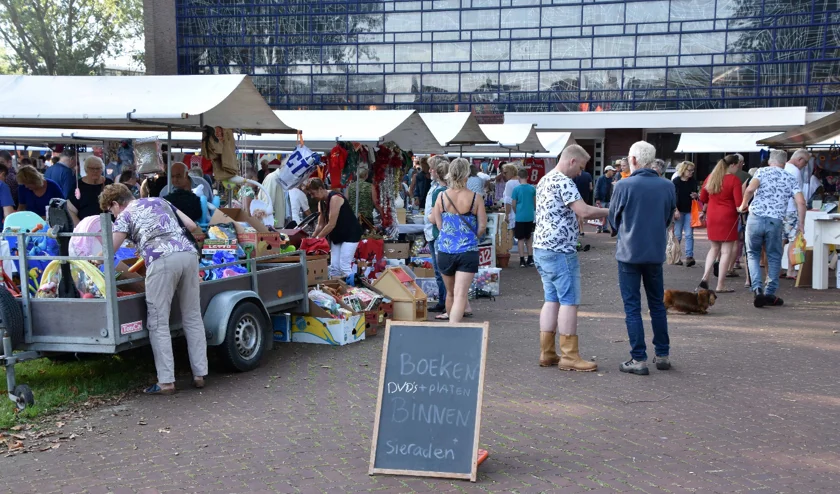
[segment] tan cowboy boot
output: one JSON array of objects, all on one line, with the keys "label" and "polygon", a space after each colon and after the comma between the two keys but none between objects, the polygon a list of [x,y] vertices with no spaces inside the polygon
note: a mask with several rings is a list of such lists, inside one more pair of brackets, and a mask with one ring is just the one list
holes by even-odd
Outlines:
[{"label": "tan cowboy boot", "polygon": [[558,366],[561,370],[585,372],[592,372],[597,370],[597,364],[583,360],[579,355],[578,340],[578,335],[569,336],[565,335],[560,335],[560,346],[562,356]]},{"label": "tan cowboy boot", "polygon": [[541,349],[539,365],[542,367],[550,367],[556,365],[560,362],[560,357],[557,355],[555,343],[556,339],[556,332],[544,332],[540,331],[540,347]]}]

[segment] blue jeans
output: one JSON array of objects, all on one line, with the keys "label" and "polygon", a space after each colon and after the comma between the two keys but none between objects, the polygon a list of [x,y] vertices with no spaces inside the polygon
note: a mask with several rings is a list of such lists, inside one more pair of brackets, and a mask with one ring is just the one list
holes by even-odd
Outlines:
[{"label": "blue jeans", "polygon": [[747,221],[745,240],[747,246],[749,275],[751,279],[751,290],[754,292],[763,288],[765,278],[761,276],[760,262],[762,245],[766,251],[767,261],[767,275],[769,279],[765,291],[765,295],[775,295],[779,284],[779,276],[783,251],[782,239],[783,225],[783,220],[769,217],[757,216],[750,214]]},{"label": "blue jeans", "polygon": [[446,288],[441,274],[439,269],[435,247],[436,241],[431,241],[429,244],[432,261],[436,282],[438,289],[438,300],[437,307],[444,307],[446,299]]},{"label": "blue jeans", "polygon": [[685,234],[685,249],[686,257],[694,257],[694,242],[693,229],[691,225],[691,213],[684,213],[680,212],[680,218],[674,221],[674,232],[677,240],[682,243],[683,233]]},{"label": "blue jeans", "polygon": [[577,252],[567,253],[556,252],[537,248],[533,252],[535,264],[540,275],[544,290],[544,298],[545,302],[558,303],[565,306],[579,306],[581,302],[581,290],[580,267]]},{"label": "blue jeans", "polygon": [[668,356],[670,345],[668,331],[667,314],[664,302],[664,284],[663,269],[661,264],[633,264],[618,262],[619,286],[624,305],[628,335],[631,346],[631,357],[638,361],[647,361],[644,327],[641,315],[641,301],[640,288],[643,281],[647,298],[653,332],[653,344],[657,356]]}]

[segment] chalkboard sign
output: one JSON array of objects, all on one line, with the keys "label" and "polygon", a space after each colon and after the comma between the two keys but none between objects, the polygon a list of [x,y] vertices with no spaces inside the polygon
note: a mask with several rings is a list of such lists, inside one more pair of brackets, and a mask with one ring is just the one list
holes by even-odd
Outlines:
[{"label": "chalkboard sign", "polygon": [[426,322],[388,322],[384,344],[369,474],[379,473],[476,480],[478,446],[489,323],[457,324]]}]

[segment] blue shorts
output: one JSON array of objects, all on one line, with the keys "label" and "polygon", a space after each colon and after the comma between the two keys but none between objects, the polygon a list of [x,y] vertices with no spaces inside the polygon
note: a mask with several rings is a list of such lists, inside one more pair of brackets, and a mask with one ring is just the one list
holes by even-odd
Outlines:
[{"label": "blue shorts", "polygon": [[579,306],[581,301],[580,267],[577,253],[561,253],[540,249],[534,249],[534,260],[543,283],[545,301],[568,306]]}]

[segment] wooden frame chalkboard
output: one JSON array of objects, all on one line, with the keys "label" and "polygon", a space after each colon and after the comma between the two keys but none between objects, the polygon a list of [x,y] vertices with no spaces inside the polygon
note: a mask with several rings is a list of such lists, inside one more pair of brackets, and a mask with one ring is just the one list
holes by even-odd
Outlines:
[{"label": "wooden frame chalkboard", "polygon": [[[489,328],[489,323],[397,322],[389,320],[386,325],[370,460],[369,474],[387,474],[462,479],[475,482],[477,477],[479,435]],[[458,365],[463,369],[463,388],[447,382],[425,386],[424,380],[436,375],[434,365],[438,365],[437,379],[442,380],[446,368],[446,378],[458,377]],[[385,381],[388,373],[393,380],[397,364],[403,377],[406,364],[411,366],[413,380],[401,382]],[[393,438],[402,434],[415,439],[420,435],[424,438],[422,443],[399,443],[399,439],[386,441],[387,448],[379,443],[383,435]],[[400,363],[389,366],[389,356],[407,345],[416,353],[416,364],[410,361],[412,357],[405,351],[397,357]],[[391,416],[383,417],[383,407],[388,408],[386,393],[393,400],[401,400],[400,408],[391,409]],[[394,425],[397,410],[407,419],[417,420],[414,424]],[[457,446],[458,433],[469,439],[469,444]],[[456,444],[448,447],[432,443],[450,439]],[[437,401],[440,405],[425,403],[425,389],[429,389],[428,400]],[[422,361],[427,361],[427,373],[419,373]],[[440,388],[433,398],[433,386]],[[450,463],[454,469],[446,471]],[[441,358],[418,358],[437,356]],[[454,408],[443,408],[450,404]]]}]

